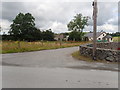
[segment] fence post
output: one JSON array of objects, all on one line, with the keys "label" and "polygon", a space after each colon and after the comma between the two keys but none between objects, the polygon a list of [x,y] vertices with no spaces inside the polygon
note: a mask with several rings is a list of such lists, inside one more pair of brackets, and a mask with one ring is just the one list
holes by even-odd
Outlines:
[{"label": "fence post", "polygon": [[18,48],[21,48],[20,41],[18,41]]}]

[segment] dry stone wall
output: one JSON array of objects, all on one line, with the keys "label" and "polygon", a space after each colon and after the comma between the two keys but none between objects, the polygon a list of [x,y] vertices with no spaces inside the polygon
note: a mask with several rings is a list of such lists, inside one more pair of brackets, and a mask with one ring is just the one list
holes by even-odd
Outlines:
[{"label": "dry stone wall", "polygon": [[[120,50],[116,50],[116,49],[107,49],[102,47],[102,48],[98,48],[96,49],[96,58],[101,60],[111,61],[111,62],[120,62]],[[85,44],[85,45],[82,45],[79,48],[81,55],[87,56],[92,58],[93,48],[92,48],[92,44]],[[102,43],[103,44],[103,43]],[[103,46],[104,46],[104,45]]]},{"label": "dry stone wall", "polygon": [[117,50],[119,47],[120,49],[120,42],[107,42],[105,43],[97,43],[97,48],[99,48],[110,49]]}]

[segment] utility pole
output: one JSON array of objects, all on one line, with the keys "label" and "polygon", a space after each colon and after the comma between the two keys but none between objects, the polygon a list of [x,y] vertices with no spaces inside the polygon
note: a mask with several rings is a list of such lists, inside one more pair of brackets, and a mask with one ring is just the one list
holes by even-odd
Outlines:
[{"label": "utility pole", "polygon": [[60,47],[62,44],[63,34],[61,34],[59,35],[60,39]]},{"label": "utility pole", "polygon": [[93,25],[94,23],[93,28],[93,60],[96,60],[96,39],[97,41],[96,37],[97,25],[97,0],[94,0],[93,5]]}]

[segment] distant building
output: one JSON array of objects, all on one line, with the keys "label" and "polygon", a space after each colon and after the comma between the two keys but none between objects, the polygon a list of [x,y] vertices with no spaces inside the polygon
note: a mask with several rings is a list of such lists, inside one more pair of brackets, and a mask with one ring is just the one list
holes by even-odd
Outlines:
[{"label": "distant building", "polygon": [[59,41],[59,40],[64,38],[63,34],[57,34],[54,36],[54,40]]},{"label": "distant building", "polygon": [[69,35],[68,35],[64,37],[64,41],[68,41]]},{"label": "distant building", "polygon": [[111,35],[105,35],[107,36],[103,37],[103,40],[105,40],[109,42],[113,42],[113,39]]},{"label": "distant building", "polygon": [[68,41],[69,35],[57,34],[54,36],[54,40],[58,41],[61,40]]},{"label": "distant building", "polygon": [[[104,32],[97,32],[96,35],[97,41],[104,41],[109,42],[113,42],[112,36],[106,34],[108,33]],[[92,41],[93,39],[93,32],[90,32],[84,35],[84,40],[87,41]]]}]

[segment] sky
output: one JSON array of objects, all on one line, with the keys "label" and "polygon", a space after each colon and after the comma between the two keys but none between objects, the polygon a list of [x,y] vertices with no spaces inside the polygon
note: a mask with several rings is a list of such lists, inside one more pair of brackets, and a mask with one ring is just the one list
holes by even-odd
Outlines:
[{"label": "sky", "polygon": [[[67,24],[73,19],[76,14],[80,13],[84,16],[88,16],[92,18],[89,20],[89,26],[86,26],[84,30],[82,30],[86,32],[93,31],[93,22],[92,17],[93,13],[92,1],[90,2],[81,2],[77,1],[73,2],[67,1],[68,2],[61,1],[63,2],[57,1],[58,0],[51,2],[46,1],[48,0],[41,1],[43,2],[37,1],[33,2],[29,0],[30,1],[24,2],[25,1],[19,2],[7,2],[9,1],[3,2],[0,4],[0,8],[1,6],[0,12],[2,12],[2,18],[0,18],[0,22],[2,22],[2,32],[3,32],[7,33],[10,28],[10,24],[12,24],[12,20],[16,17],[17,13],[18,15],[21,11],[21,13],[30,13],[35,17],[35,21],[36,27],[42,30],[52,29],[53,32],[58,33],[68,32]],[[106,32],[112,33],[113,32],[118,32],[118,3],[116,2],[98,2],[97,28],[97,31],[101,31],[102,30]]]}]

